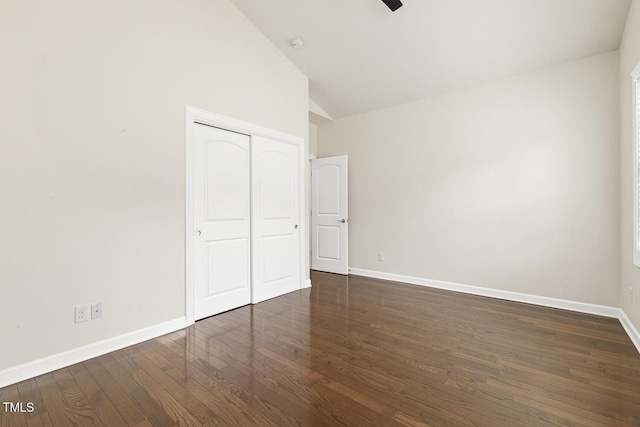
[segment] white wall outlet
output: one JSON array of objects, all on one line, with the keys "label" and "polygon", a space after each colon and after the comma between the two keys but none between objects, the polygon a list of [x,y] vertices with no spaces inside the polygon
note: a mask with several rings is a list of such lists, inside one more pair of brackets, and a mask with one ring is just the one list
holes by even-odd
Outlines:
[{"label": "white wall outlet", "polygon": [[633,303],[634,299],[634,290],[632,286],[631,285],[628,289],[628,297],[630,302]]},{"label": "white wall outlet", "polygon": [[384,261],[385,256],[383,252],[378,252],[378,261]]},{"label": "white wall outlet", "polygon": [[91,305],[91,319],[97,319],[102,318],[102,302],[97,302],[97,303]]},{"label": "white wall outlet", "polygon": [[84,322],[90,320],[90,306],[88,305],[82,305],[78,306],[75,306],[75,323],[79,323]]}]

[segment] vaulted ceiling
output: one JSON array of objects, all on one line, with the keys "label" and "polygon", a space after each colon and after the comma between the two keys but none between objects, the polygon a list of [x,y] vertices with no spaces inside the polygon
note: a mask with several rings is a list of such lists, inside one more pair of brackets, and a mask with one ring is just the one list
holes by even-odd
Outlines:
[{"label": "vaulted ceiling", "polygon": [[[335,119],[374,110],[544,67],[619,49],[631,0],[403,0],[404,6],[392,13],[381,0],[231,0],[234,4],[284,52],[310,79],[310,99]],[[302,49],[291,48],[291,39],[300,37],[305,41]]]}]

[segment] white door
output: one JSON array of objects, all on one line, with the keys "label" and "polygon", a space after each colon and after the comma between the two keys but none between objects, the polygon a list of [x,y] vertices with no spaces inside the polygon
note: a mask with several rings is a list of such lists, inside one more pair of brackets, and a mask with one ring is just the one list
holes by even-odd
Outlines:
[{"label": "white door", "polygon": [[301,257],[300,236],[300,219],[299,146],[277,141],[255,135],[252,139],[252,225],[253,229],[252,250],[253,275],[252,290],[252,302],[255,303],[299,289],[301,285],[300,270]]},{"label": "white door", "polygon": [[195,320],[200,319],[250,303],[251,299],[250,262],[250,217],[250,136],[236,133],[200,124],[195,124],[193,141],[194,169],[194,309]]},{"label": "white door", "polygon": [[311,219],[311,269],[347,275],[348,273],[348,166],[347,155],[312,160]]}]

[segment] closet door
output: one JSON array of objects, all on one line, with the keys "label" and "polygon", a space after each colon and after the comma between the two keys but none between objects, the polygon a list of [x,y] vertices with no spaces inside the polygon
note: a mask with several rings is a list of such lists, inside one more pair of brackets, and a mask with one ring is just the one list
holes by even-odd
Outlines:
[{"label": "closet door", "polygon": [[299,146],[261,137],[255,136],[252,139],[252,265],[252,302],[255,303],[300,289],[300,266],[301,260],[300,237],[300,215],[299,210],[301,202],[299,192]]},{"label": "closet door", "polygon": [[251,228],[250,213],[250,140],[249,136],[195,123],[193,140],[194,168],[194,308],[195,321],[200,319],[250,303],[251,299],[250,262]]}]

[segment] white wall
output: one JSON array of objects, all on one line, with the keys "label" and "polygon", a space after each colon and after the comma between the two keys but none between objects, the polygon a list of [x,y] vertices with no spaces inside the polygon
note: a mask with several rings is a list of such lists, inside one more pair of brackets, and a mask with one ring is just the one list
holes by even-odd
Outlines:
[{"label": "white wall", "polygon": [[[318,157],[349,154],[350,266],[359,268],[617,307],[619,298],[619,187],[618,54],[613,52],[394,107],[323,124],[318,129]],[[378,251],[385,252],[385,262],[377,262]]]},{"label": "white wall", "polygon": [[[640,330],[640,269],[633,264],[633,218],[633,150],[631,72],[640,60],[640,0],[634,0],[631,6],[620,50],[620,100],[621,130],[620,176],[621,188],[621,280],[620,305],[636,328]],[[634,289],[635,296],[633,304],[628,297],[628,290],[630,286]]]},{"label": "white wall", "polygon": [[[0,100],[0,306],[0,370],[52,354],[184,316],[185,114],[185,104],[308,138],[308,79],[243,15],[227,0],[160,1],[152,0],[94,2],[71,0],[50,2],[28,1],[2,3],[0,34],[2,96]],[[73,325],[73,305],[101,300],[104,304],[104,319]]]}]

